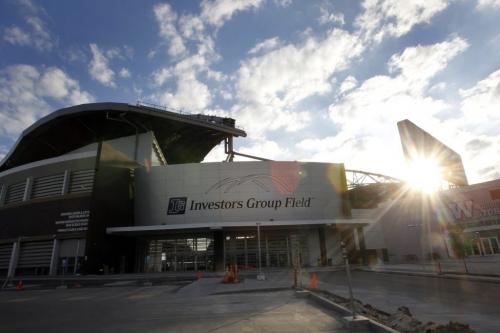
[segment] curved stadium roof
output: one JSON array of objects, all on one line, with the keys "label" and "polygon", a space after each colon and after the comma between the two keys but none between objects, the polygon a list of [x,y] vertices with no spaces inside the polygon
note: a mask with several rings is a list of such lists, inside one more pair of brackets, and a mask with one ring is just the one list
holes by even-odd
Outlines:
[{"label": "curved stadium roof", "polygon": [[156,138],[169,164],[201,162],[211,149],[227,137],[234,136],[246,136],[245,131],[235,128],[235,119],[212,116],[181,114],[141,105],[136,106],[123,103],[91,103],[60,109],[38,120],[23,132],[11,150],[0,163],[0,172],[5,170],[28,163],[61,155],[91,143],[150,131],[154,132]]}]

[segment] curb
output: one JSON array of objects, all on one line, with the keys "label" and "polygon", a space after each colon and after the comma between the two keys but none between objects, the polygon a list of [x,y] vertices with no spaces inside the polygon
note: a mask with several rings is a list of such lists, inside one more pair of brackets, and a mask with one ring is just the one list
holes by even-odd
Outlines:
[{"label": "curb", "polygon": [[400,332],[364,316],[357,315],[357,319],[353,319],[351,315],[351,311],[343,306],[321,296],[311,291],[305,290],[298,290],[296,293],[297,297],[308,298],[315,302],[319,305],[329,310],[331,310],[340,316],[340,320],[345,328],[349,329],[349,331],[369,331],[379,333],[400,333]]},{"label": "curb", "polygon": [[358,268],[355,270],[361,271],[377,273],[386,274],[394,274],[411,276],[415,276],[436,278],[440,278],[458,280],[466,280],[476,282],[492,283],[496,284],[500,284],[500,278],[490,277],[486,276],[468,275],[456,275],[456,273],[444,273],[440,274],[408,271],[403,271],[381,270],[376,270],[368,269]]},{"label": "curb", "polygon": [[294,289],[291,287],[275,287],[273,288],[268,288],[248,289],[240,290],[228,291],[224,291],[212,293],[209,295],[223,295],[234,294],[249,293],[270,292],[288,291]]}]

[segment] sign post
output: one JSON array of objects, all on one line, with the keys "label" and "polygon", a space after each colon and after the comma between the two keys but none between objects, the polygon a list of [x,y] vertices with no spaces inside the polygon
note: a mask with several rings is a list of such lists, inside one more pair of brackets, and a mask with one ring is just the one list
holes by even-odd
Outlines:
[{"label": "sign post", "polygon": [[349,260],[348,261],[346,246],[344,242],[341,242],[341,245],[342,255],[344,259],[345,263],[347,278],[349,292],[351,309],[353,319],[356,319],[356,314],[353,295],[352,287],[352,283],[350,271]]},{"label": "sign post", "polygon": [[257,230],[258,248],[258,266],[259,272],[257,276],[257,280],[265,280],[265,276],[263,272],[262,274],[261,255],[261,243],[260,238],[261,240],[260,233],[260,223],[257,223]]}]

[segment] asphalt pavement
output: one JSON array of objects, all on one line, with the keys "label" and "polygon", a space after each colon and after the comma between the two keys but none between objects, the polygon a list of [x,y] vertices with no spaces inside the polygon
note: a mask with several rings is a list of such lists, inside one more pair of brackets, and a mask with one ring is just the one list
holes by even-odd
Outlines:
[{"label": "asphalt pavement", "polygon": [[264,333],[279,332],[346,332],[338,321],[329,313],[306,300],[295,297],[292,290],[283,291],[251,292],[212,295],[206,292],[215,288],[224,291],[219,286],[221,278],[211,278],[193,283],[207,286],[200,289],[195,286],[184,290],[178,286],[111,287],[91,288],[12,291],[0,292],[0,332],[115,332],[119,333],[138,332],[144,333],[165,332],[181,333],[186,332],[260,332]]},{"label": "asphalt pavement", "polygon": [[[402,274],[395,274],[355,271],[352,274],[354,297],[366,304],[367,303],[389,313],[394,313],[401,305],[409,308],[412,314],[422,321],[433,321],[439,323],[446,323],[451,320],[469,324],[474,329],[478,332],[500,332],[500,284],[496,283],[473,281],[465,279],[458,280],[454,279],[419,276],[410,276]],[[347,297],[348,293],[346,275],[344,271],[330,272],[317,272],[318,288],[327,290],[340,296]],[[306,277],[303,284],[308,285],[309,281]]]}]

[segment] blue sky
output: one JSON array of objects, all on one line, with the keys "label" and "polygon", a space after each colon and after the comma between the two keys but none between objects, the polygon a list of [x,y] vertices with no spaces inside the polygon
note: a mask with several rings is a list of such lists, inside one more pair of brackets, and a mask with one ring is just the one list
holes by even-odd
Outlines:
[{"label": "blue sky", "polygon": [[[462,155],[469,181],[476,182],[500,178],[500,0],[421,0],[309,1],[287,0],[135,1],[53,1],[5,0],[0,3],[0,157],[6,154],[22,130],[39,118],[61,107],[97,101],[111,101],[135,103],[139,100],[193,113],[203,113],[234,117],[250,136],[236,141],[236,150],[273,159],[333,162],[343,162],[350,168],[401,176],[405,166],[396,126],[397,121],[407,118],[430,132]],[[218,161],[224,159],[222,146],[207,156],[207,161]]]}]

